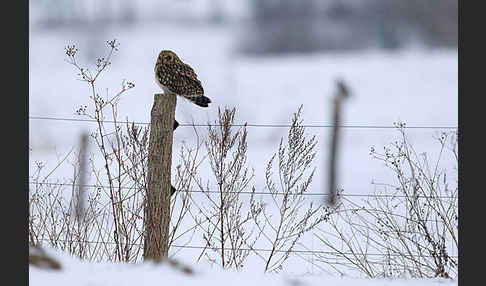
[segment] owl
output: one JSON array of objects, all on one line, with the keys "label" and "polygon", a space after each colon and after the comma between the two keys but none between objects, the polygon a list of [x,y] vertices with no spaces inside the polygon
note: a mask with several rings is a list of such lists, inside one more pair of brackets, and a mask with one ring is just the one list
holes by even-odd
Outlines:
[{"label": "owl", "polygon": [[204,90],[199,79],[193,69],[187,64],[183,63],[175,53],[169,50],[162,50],[159,54],[154,70],[155,74],[155,79],[158,85],[163,89],[165,94],[173,94],[181,96],[191,101],[197,105],[203,107],[208,107],[208,105],[211,101],[208,97],[204,96]]}]

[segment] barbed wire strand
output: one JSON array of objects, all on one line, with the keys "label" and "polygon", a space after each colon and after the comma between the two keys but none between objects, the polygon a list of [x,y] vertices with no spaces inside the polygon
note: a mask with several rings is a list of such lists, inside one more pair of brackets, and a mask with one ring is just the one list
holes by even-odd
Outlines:
[{"label": "barbed wire strand", "polygon": [[[313,254],[323,254],[336,255],[334,254],[343,255],[350,255],[373,256],[392,256],[415,257],[430,258],[435,257],[431,255],[415,254],[411,255],[395,253],[369,253],[347,252],[328,251],[312,250],[283,250],[277,249],[253,248],[240,248],[234,249],[230,247],[228,248],[225,247],[225,250],[230,251],[254,251],[267,252],[290,253]],[[66,240],[56,239],[55,242],[73,243],[74,242],[78,243],[99,244],[116,244],[115,242],[105,241],[74,240]],[[221,250],[220,247],[205,246],[187,245],[175,245],[173,244],[169,247],[192,249],[202,249]],[[143,246],[143,243],[121,243],[122,245],[139,246]],[[46,239],[36,239],[37,241],[41,241],[52,242],[52,240]],[[458,256],[449,255],[449,257],[458,258]]]},{"label": "barbed wire strand", "polygon": [[[110,188],[110,186],[87,184],[82,185],[78,184],[63,183],[41,182],[33,182],[29,181],[28,183],[32,185],[38,184],[40,186],[44,185],[57,186],[61,186],[78,187],[82,186],[88,188]],[[381,197],[385,198],[389,197],[402,198],[408,197],[404,195],[400,195],[372,194],[346,194],[340,193],[339,196],[344,197]],[[229,191],[228,193],[248,194],[261,195],[285,195],[285,192],[276,192],[274,193],[257,191],[253,192],[249,191],[243,191],[239,192],[233,191]],[[419,195],[417,198],[429,198],[450,199],[454,199],[458,197],[454,196],[423,196]],[[329,194],[321,193],[302,193],[300,194],[293,194],[291,195],[314,196],[329,196]],[[183,192],[194,193],[219,193],[219,191],[215,191],[187,190],[182,190]],[[113,186],[114,189],[126,189],[130,190],[137,189],[136,187],[123,187]]]},{"label": "barbed wire strand", "polygon": [[[92,119],[86,119],[64,118],[57,117],[37,116],[29,116],[29,119],[34,120],[48,120],[59,121],[82,122],[92,122],[94,123],[99,121]],[[394,129],[398,128],[397,126],[383,125],[341,125],[337,127],[343,128],[366,129]],[[250,127],[283,128],[288,128],[292,126],[288,124],[253,124],[249,123],[247,124],[231,124],[231,126],[240,127],[246,126]],[[407,129],[458,129],[458,126],[406,126],[400,126]],[[300,127],[313,128],[331,128],[335,126],[331,124],[304,124]],[[186,127],[200,127],[217,126],[221,126],[218,124],[198,124],[180,123],[179,126]],[[106,123],[125,123],[128,121],[101,120],[101,122]],[[132,123],[139,125],[151,125],[147,122],[127,122]]]}]

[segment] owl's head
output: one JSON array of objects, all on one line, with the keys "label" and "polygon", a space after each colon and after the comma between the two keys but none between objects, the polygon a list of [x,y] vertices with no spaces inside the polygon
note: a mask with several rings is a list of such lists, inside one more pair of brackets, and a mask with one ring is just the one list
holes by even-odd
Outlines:
[{"label": "owl's head", "polygon": [[180,61],[180,60],[177,55],[173,52],[169,50],[162,50],[159,54],[157,61],[157,65],[161,64],[162,65],[173,63]]}]

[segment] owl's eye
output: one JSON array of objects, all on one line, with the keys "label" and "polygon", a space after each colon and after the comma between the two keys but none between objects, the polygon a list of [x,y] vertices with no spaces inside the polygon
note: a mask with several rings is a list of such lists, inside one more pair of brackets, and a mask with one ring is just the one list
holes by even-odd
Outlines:
[{"label": "owl's eye", "polygon": [[171,60],[171,56],[170,55],[166,55],[165,57],[164,55],[164,60],[168,61]]}]

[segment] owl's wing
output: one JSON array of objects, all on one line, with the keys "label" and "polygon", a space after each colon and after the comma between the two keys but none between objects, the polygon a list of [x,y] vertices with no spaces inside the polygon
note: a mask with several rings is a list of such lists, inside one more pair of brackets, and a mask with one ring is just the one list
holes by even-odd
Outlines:
[{"label": "owl's wing", "polygon": [[193,69],[189,66],[185,64],[169,64],[161,66],[157,69],[157,75],[160,82],[171,91],[176,94],[188,97],[198,96],[202,96],[204,94],[204,90],[199,79]]}]

